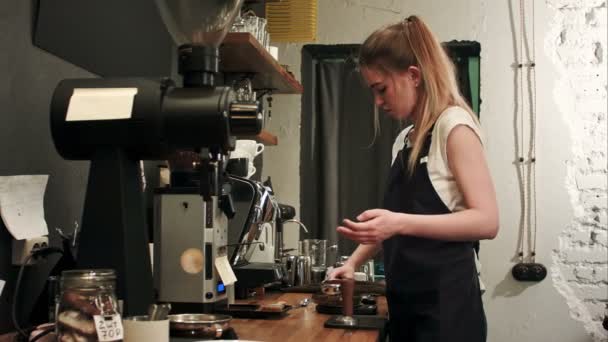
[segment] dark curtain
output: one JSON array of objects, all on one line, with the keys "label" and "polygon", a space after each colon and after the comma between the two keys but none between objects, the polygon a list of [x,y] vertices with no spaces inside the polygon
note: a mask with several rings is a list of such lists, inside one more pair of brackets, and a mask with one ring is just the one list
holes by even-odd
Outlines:
[{"label": "dark curtain", "polygon": [[380,113],[378,134],[374,139],[374,110],[372,94],[363,81],[356,67],[355,60],[357,45],[329,46],[308,45],[303,48],[302,75],[304,90],[301,132],[301,219],[311,229],[310,237],[328,239],[331,244],[338,243],[340,255],[350,255],[357,244],[338,235],[335,229],[344,218],[353,219],[364,210],[381,207],[385,183],[391,161],[392,144],[401,127],[400,123]]},{"label": "dark curtain", "polygon": [[[456,76],[460,92],[471,107],[479,117],[479,108],[481,101],[478,97],[480,91],[479,86],[480,82],[479,77],[479,71],[471,68],[478,68],[480,64],[471,65],[471,58],[479,60],[481,47],[478,42],[470,41],[451,41],[442,44],[455,67]],[[475,79],[471,79],[471,75]]]}]

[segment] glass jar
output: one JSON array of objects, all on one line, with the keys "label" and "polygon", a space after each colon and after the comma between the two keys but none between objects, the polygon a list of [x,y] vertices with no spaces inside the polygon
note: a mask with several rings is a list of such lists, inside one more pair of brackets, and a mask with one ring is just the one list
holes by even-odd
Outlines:
[{"label": "glass jar", "polygon": [[307,239],[299,241],[299,251],[300,255],[307,256],[311,256],[311,266],[313,270],[321,270],[326,268],[327,244],[327,240],[313,239]]},{"label": "glass jar", "polygon": [[[103,341],[122,341],[122,328],[119,310],[115,292],[116,275],[113,269],[90,269],[88,270],[70,270],[62,272],[61,281],[61,295],[57,312],[56,325],[57,341],[80,341],[84,342]],[[115,329],[108,334],[111,327]]]},{"label": "glass jar", "polygon": [[54,323],[56,320],[57,310],[59,302],[60,297],[60,293],[59,276],[50,276],[47,278],[48,300],[48,318],[50,323]]}]

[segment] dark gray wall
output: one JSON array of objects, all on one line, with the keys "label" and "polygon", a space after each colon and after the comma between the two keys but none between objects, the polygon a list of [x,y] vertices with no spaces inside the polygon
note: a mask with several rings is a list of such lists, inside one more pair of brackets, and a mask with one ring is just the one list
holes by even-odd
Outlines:
[{"label": "dark gray wall", "polygon": [[[2,0],[0,4],[0,136],[0,175],[39,174],[50,174],[44,202],[45,216],[49,229],[60,227],[70,231],[75,220],[80,221],[89,162],[69,162],[62,159],[56,152],[51,139],[49,124],[49,107],[52,93],[57,83],[63,78],[92,77],[95,76],[33,46],[31,36],[33,9],[31,0]],[[0,222],[0,278],[7,281],[6,287],[0,298],[0,334],[11,328],[9,312],[9,299],[12,295],[17,268],[12,266],[10,258],[11,237]],[[21,312],[27,312],[44,283],[45,278],[53,265],[53,259],[45,265],[29,267],[24,277],[25,284],[20,308]],[[51,243],[57,245],[56,233],[51,232]]]},{"label": "dark gray wall", "polygon": [[87,70],[101,76],[154,77],[168,74],[171,69],[172,48],[173,42],[163,23],[154,0],[87,0],[38,0],[38,13],[34,35],[35,45]]}]

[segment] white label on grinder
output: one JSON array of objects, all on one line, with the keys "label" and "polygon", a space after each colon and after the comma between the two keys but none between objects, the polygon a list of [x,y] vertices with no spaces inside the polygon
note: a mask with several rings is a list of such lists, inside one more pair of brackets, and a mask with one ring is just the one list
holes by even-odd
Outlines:
[{"label": "white label on grinder", "polygon": [[0,279],[0,297],[2,294],[5,283],[5,281]]},{"label": "white label on grinder", "polygon": [[135,95],[139,92],[137,88],[75,88],[70,100],[66,116],[66,121],[89,121],[106,120],[129,119],[132,117],[133,104]]},{"label": "white label on grinder", "polygon": [[222,256],[215,259],[215,266],[217,270],[224,285],[230,285],[236,282],[237,279],[234,273],[228,260],[227,256]]},{"label": "white label on grinder", "polygon": [[120,314],[115,314],[113,315],[97,315],[93,316],[97,333],[98,339],[101,342],[123,340],[123,328]]}]

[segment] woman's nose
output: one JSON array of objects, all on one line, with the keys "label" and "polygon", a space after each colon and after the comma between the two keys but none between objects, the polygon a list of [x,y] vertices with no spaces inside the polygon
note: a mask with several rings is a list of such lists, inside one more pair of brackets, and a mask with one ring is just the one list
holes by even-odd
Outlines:
[{"label": "woman's nose", "polygon": [[376,95],[374,100],[377,107],[381,107],[382,106],[384,102],[381,96]]}]

